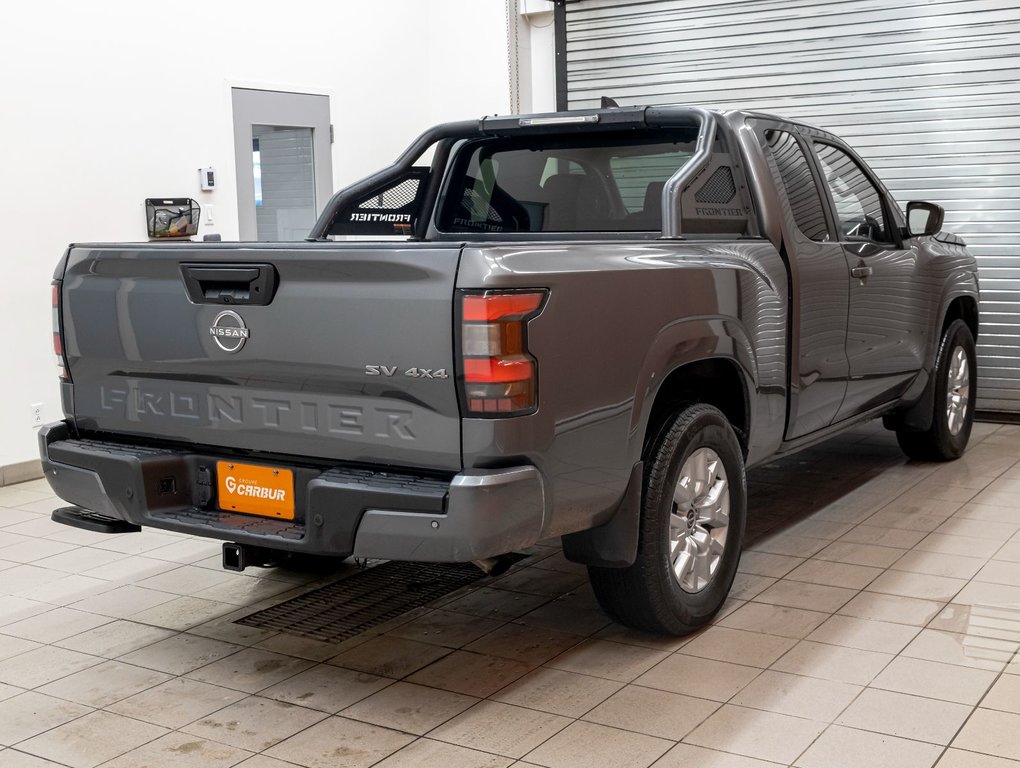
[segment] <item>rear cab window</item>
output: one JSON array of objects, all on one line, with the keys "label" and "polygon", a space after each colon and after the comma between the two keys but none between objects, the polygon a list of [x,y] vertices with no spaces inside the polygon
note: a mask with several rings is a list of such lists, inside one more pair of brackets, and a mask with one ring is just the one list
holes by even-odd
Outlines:
[{"label": "rear cab window", "polygon": [[[465,141],[455,156],[436,218],[436,228],[442,233],[500,234],[505,233],[529,233],[662,232],[662,196],[665,183],[694,156],[698,129],[683,127],[624,133],[605,132],[589,134],[509,136]],[[744,185],[739,183],[719,140],[710,164],[682,194],[683,234],[746,235],[750,210]]]}]

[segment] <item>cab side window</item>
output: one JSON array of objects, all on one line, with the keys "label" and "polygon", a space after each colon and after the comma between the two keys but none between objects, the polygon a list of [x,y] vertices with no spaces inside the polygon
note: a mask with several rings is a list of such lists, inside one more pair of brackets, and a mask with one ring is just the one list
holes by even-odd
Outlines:
[{"label": "cab side window", "polygon": [[814,147],[823,173],[834,202],[838,228],[841,239],[853,242],[871,242],[887,244],[893,240],[880,193],[855,161],[838,147],[816,141]]},{"label": "cab side window", "polygon": [[781,176],[794,220],[802,233],[810,239],[819,242],[828,240],[829,234],[821,194],[813,177],[805,154],[795,137],[786,131],[768,130],[765,134],[765,139]]}]

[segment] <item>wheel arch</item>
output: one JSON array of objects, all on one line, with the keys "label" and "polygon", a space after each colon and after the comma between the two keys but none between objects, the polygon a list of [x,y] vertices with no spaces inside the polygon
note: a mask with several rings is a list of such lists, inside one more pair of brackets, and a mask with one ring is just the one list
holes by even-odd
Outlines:
[{"label": "wheel arch", "polygon": [[751,421],[751,387],[746,373],[734,358],[722,357],[711,357],[683,363],[675,367],[663,380],[655,393],[645,423],[644,435],[642,441],[642,455],[655,439],[666,418],[684,405],[702,403],[714,406],[724,414],[734,430],[746,459]]},{"label": "wheel arch", "polygon": [[976,342],[979,332],[979,310],[977,297],[970,295],[956,295],[948,299],[942,314],[942,322],[939,335],[940,339],[950,324],[957,319],[964,320]]},{"label": "wheel arch", "polygon": [[947,293],[940,304],[938,332],[934,339],[924,373],[927,379],[920,396],[906,407],[883,418],[884,425],[889,429],[922,432],[931,428],[933,412],[935,382],[934,373],[939,346],[946,331],[954,321],[961,320],[967,325],[976,343],[979,330],[979,305],[976,290],[969,281],[973,281],[973,276],[964,275]]}]

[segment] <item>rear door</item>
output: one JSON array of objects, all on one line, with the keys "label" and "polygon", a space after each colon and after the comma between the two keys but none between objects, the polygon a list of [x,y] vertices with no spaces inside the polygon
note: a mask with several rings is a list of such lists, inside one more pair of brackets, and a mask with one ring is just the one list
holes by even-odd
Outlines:
[{"label": "rear door", "polygon": [[352,462],[452,469],[460,468],[459,413],[453,363],[453,292],[460,247],[422,244],[322,244],[249,247],[192,244],[81,246],[72,249],[63,281],[63,317],[66,352],[74,391],[74,414],[80,429],[210,446],[229,454],[251,451]]},{"label": "rear door", "polygon": [[837,224],[837,234],[844,252],[849,293],[849,315],[846,344],[850,375],[846,396],[836,420],[847,418],[898,397],[920,369],[924,360],[930,321],[928,295],[931,289],[918,272],[918,250],[901,243],[891,202],[859,161],[838,144],[815,140],[813,147]]},{"label": "rear door", "polygon": [[843,249],[833,238],[824,200],[808,158],[807,144],[794,133],[795,127],[785,130],[776,124],[763,133],[765,150],[774,174],[781,179],[785,199],[786,227],[785,245],[789,267],[793,276],[793,311],[791,317],[790,404],[786,438],[793,439],[827,426],[834,420],[845,395],[849,370],[845,347],[850,298]]}]

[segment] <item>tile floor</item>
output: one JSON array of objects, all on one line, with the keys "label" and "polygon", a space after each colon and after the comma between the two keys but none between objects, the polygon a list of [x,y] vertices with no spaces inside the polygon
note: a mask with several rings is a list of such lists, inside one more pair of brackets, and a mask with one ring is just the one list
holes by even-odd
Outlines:
[{"label": "tile floor", "polygon": [[691,638],[646,637],[611,624],[596,606],[582,569],[565,561],[555,546],[540,546],[506,577],[485,581],[337,646],[238,625],[233,620],[319,583],[285,571],[251,569],[242,575],[219,570],[219,543],[154,531],[108,537],[51,523],[54,500],[42,480],[0,489],[0,764],[5,768],[229,768],[476,766],[755,768],[769,766],[812,768],[1020,768],[1020,427],[980,424],[965,458],[945,465],[907,463],[879,425],[868,425],[805,453],[756,469],[750,476],[751,518],[747,546],[731,599],[712,626]]}]

